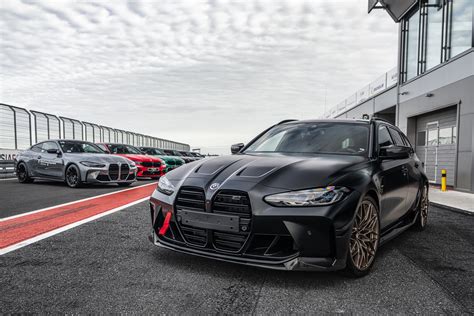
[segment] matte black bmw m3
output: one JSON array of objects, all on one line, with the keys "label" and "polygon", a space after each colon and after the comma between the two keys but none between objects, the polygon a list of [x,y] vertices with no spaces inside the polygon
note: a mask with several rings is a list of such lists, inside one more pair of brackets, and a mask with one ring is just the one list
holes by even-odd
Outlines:
[{"label": "matte black bmw m3", "polygon": [[364,276],[373,265],[379,246],[411,226],[421,230],[426,227],[428,212],[428,181],[407,137],[396,127],[382,120],[367,120],[338,120],[284,121],[264,131],[246,146],[239,144],[232,146],[233,155],[201,160],[172,171],[160,179],[157,189],[150,199],[151,216],[153,228],[150,239],[157,245],[177,251],[220,260],[268,268],[290,270],[345,270],[349,275]]}]

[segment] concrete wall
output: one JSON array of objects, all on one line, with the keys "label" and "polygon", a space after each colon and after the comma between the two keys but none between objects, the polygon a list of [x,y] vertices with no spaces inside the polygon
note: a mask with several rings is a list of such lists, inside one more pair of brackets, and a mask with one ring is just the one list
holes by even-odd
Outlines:
[{"label": "concrete wall", "polygon": [[362,103],[338,116],[340,118],[361,118],[363,114],[372,114],[376,112],[382,111],[386,109],[396,105],[397,97],[397,87],[395,86],[379,94],[374,96]]},{"label": "concrete wall", "polygon": [[[474,157],[473,153],[474,147],[474,139],[473,135],[474,131],[474,75],[469,77],[434,90],[427,91],[419,96],[399,104],[399,126],[403,131],[407,132],[409,122],[409,118],[440,109],[459,104],[459,117],[457,137],[458,147],[456,188],[461,190],[474,191]],[[432,93],[433,97],[426,97],[426,93]],[[412,134],[408,137],[413,140]]]},{"label": "concrete wall", "polygon": [[[359,118],[364,114],[374,114],[397,104],[397,87],[400,93],[398,110],[397,114],[400,129],[406,133],[413,145],[415,145],[416,117],[423,114],[442,109],[455,105],[459,105],[458,119],[457,146],[456,188],[460,190],[474,192],[474,72],[474,48],[446,63],[440,65],[404,84],[387,90],[337,117],[344,118]],[[431,94],[430,98],[426,94]]]}]

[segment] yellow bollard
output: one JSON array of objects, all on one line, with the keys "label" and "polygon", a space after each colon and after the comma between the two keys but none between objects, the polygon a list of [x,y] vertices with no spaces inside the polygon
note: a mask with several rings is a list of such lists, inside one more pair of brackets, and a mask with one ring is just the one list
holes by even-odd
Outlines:
[{"label": "yellow bollard", "polygon": [[447,192],[446,184],[447,186],[447,180],[446,175],[447,177],[446,170],[447,169],[442,169],[441,172],[442,177],[441,180],[441,191],[445,192],[446,190]]}]

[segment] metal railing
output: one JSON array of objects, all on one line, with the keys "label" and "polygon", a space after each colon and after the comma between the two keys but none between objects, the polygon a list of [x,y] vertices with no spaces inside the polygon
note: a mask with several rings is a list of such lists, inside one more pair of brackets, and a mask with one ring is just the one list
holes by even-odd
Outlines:
[{"label": "metal railing", "polygon": [[105,126],[90,122],[81,121],[77,119],[55,115],[38,111],[26,109],[6,104],[0,103],[0,149],[6,149],[23,150],[35,143],[50,139],[67,139],[84,140],[94,142],[108,142],[123,143],[136,146],[148,146],[157,147],[165,149],[190,150],[190,146],[187,144],[164,139]]},{"label": "metal railing", "polygon": [[356,92],[345,99],[335,106],[331,108],[324,113],[324,118],[332,118],[336,117],[342,113],[347,111],[353,108],[371,98],[395,86],[398,82],[398,74],[396,67],[385,73],[369,84],[365,86]]}]

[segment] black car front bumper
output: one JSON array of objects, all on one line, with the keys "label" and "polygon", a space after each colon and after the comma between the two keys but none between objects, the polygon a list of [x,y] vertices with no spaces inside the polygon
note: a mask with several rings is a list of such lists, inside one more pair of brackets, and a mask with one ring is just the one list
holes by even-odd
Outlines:
[{"label": "black car front bumper", "polygon": [[[180,252],[223,261],[279,270],[305,270],[324,271],[339,270],[345,267],[349,241],[354,215],[361,195],[357,192],[353,191],[341,201],[333,205],[327,206],[290,208],[292,207],[274,207],[267,204],[261,199],[254,199],[250,196],[252,207],[251,223],[242,247],[237,250],[222,249],[213,241],[213,237],[216,232],[211,230],[205,230],[209,238],[205,243],[198,245],[190,241],[183,232],[183,227],[180,223],[177,214],[176,205],[170,203],[169,197],[157,192],[153,196],[150,200],[150,210],[153,227],[150,239],[155,245]],[[169,230],[163,236],[158,233],[168,212],[172,212]],[[229,241],[239,236],[229,233]]]}]

